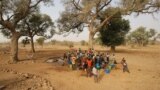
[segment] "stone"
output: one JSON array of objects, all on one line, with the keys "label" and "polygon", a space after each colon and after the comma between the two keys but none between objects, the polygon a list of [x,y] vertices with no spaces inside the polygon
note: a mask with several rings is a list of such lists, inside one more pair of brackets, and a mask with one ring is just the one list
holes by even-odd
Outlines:
[{"label": "stone", "polygon": [[59,58],[58,60],[58,64],[62,66],[63,66],[65,62],[64,61],[64,60]]},{"label": "stone", "polygon": [[38,87],[42,87],[42,84],[40,83],[37,84]]},{"label": "stone", "polygon": [[51,58],[46,61],[48,63],[53,63],[59,61],[56,59]]},{"label": "stone", "polygon": [[13,74],[17,74],[17,72],[16,71],[12,71],[9,73]]},{"label": "stone", "polygon": [[27,90],[31,90],[31,88],[27,88]]},{"label": "stone", "polygon": [[37,77],[38,76],[34,75],[33,78],[36,79]]},{"label": "stone", "polygon": [[30,77],[28,73],[27,73],[23,75],[25,78],[29,78]]},{"label": "stone", "polygon": [[10,70],[6,69],[5,72],[10,72]]},{"label": "stone", "polygon": [[2,90],[6,87],[4,85],[0,85],[0,90]]}]

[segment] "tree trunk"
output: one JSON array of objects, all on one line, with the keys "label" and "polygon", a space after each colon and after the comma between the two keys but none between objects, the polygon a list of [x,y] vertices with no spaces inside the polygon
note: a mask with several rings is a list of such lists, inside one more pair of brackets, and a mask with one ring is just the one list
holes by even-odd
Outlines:
[{"label": "tree trunk", "polygon": [[89,48],[93,48],[93,43],[94,33],[90,32],[89,33]]},{"label": "tree trunk", "polygon": [[25,47],[25,44],[23,44],[23,47]]},{"label": "tree trunk", "polygon": [[14,62],[12,63],[16,63],[18,60],[18,40],[20,36],[19,33],[15,32],[13,34],[12,32],[11,43],[11,60]]},{"label": "tree trunk", "polygon": [[111,46],[111,51],[114,52],[115,52],[115,46]]},{"label": "tree trunk", "polygon": [[33,38],[33,36],[30,36],[31,40],[31,48],[33,53],[35,53],[34,43]]}]

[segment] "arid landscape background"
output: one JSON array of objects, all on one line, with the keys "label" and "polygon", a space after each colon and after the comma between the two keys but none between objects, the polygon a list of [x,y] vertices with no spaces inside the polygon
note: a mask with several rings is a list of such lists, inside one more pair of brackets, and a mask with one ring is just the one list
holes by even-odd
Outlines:
[{"label": "arid landscape background", "polygon": [[[131,73],[124,73],[122,72],[122,68],[119,64],[118,69],[112,70],[110,74],[107,74],[102,71],[100,73],[100,81],[99,83],[95,83],[93,77],[89,78],[83,76],[82,71],[77,71],[79,70],[74,71],[70,70],[67,66],[61,66],[55,63],[46,63],[45,61],[50,58],[55,57],[59,57],[63,56],[63,53],[69,50],[69,48],[64,46],[52,45],[44,45],[43,48],[40,46],[36,45],[36,53],[35,53],[33,58],[35,62],[34,63],[32,59],[28,60],[27,59],[27,55],[31,54],[30,53],[30,46],[24,47],[23,48],[20,44],[19,56],[20,60],[21,61],[16,64],[11,64],[9,60],[10,60],[10,53],[8,52],[4,53],[3,51],[6,46],[7,45],[1,45],[0,62],[0,87],[3,88],[4,86],[4,90],[159,90],[160,88],[160,49],[159,45],[155,45],[144,47],[131,48],[126,46],[125,47],[123,46],[117,47],[117,50],[115,54],[116,55],[116,59],[119,63],[124,56],[126,59]],[[105,52],[109,50],[109,48],[107,48],[99,46],[95,46],[95,50],[98,51]],[[78,49],[80,47],[84,50],[88,48],[85,46],[80,46],[76,45],[77,46],[73,47]]]},{"label": "arid landscape background", "polygon": [[[160,90],[160,23],[160,0],[0,0],[0,90]],[[112,57],[108,58],[108,52],[109,52]],[[68,60],[64,60],[63,55]],[[93,77],[86,77],[91,75]],[[126,70],[128,72],[122,72]],[[99,79],[97,82],[97,76]]]}]

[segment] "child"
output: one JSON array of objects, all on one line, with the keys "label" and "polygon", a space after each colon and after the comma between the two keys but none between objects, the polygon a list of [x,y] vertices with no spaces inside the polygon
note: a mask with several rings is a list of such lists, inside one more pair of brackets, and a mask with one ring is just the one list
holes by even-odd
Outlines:
[{"label": "child", "polygon": [[108,64],[110,59],[109,58],[110,56],[108,52],[106,55],[106,62],[105,60],[106,64]]},{"label": "child", "polygon": [[81,60],[81,69],[85,71],[86,71],[87,67],[87,61],[86,63],[87,59],[84,55]]},{"label": "child", "polygon": [[96,67],[94,66],[92,70],[92,72],[94,76],[94,80],[97,84],[98,80],[98,71]]},{"label": "child", "polygon": [[130,73],[129,68],[128,70],[128,66],[124,57],[121,62],[121,63],[123,67],[123,72],[127,72]]},{"label": "child", "polygon": [[76,68],[76,59],[75,55],[72,55],[71,59],[72,61],[71,60],[72,64],[72,70],[75,70]]},{"label": "child", "polygon": [[67,62],[69,66],[70,69],[72,69],[72,63],[71,58],[71,54],[72,53],[68,52],[67,57]]},{"label": "child", "polygon": [[93,64],[91,63],[93,63],[91,59],[92,58],[88,58],[87,63],[87,77],[91,77],[92,66]]},{"label": "child", "polygon": [[64,59],[65,64],[67,64],[67,57],[68,59],[66,51],[63,56],[63,61]]}]

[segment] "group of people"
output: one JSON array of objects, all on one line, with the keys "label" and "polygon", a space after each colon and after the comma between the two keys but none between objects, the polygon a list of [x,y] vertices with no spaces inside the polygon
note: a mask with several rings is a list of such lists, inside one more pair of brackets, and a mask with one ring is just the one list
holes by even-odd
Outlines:
[{"label": "group of people", "polygon": [[[97,52],[93,49],[90,48],[89,50],[84,50],[84,51],[80,48],[77,50],[71,50],[68,52],[64,53],[64,56],[63,57],[67,65],[73,70],[82,70],[86,72],[86,76],[89,77],[91,77],[93,74],[95,82],[98,82],[98,78],[100,69],[104,69],[110,64],[113,66],[111,67],[115,67],[117,63],[115,56],[115,54],[110,55],[109,53],[103,53]],[[123,66],[123,72],[129,72],[125,58],[123,58],[121,62],[121,63]]]}]

